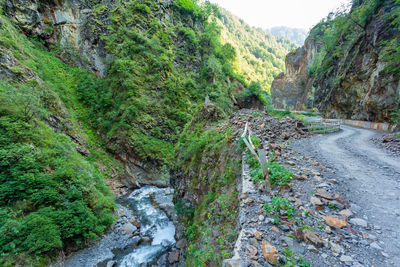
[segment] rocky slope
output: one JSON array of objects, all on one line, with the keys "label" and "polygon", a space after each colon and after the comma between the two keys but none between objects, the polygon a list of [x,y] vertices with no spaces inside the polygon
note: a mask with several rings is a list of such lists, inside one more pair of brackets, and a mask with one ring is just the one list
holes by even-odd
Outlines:
[{"label": "rocky slope", "polygon": [[272,98],[276,107],[292,109],[317,108],[327,116],[372,121],[390,121],[392,114],[399,106],[399,81],[396,69],[399,63],[398,51],[400,34],[398,21],[399,7],[399,1],[386,0],[388,1],[359,1],[354,3],[349,13],[343,12],[332,14],[324,21],[313,28],[303,47],[288,55],[286,61],[286,73],[276,77],[271,89]]}]

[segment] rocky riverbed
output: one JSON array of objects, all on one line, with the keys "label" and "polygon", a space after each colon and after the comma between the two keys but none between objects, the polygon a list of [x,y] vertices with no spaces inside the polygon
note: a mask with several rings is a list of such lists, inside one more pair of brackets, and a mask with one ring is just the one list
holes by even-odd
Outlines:
[{"label": "rocky riverbed", "polygon": [[176,243],[175,236],[175,226],[173,220],[177,220],[172,200],[174,191],[169,188],[159,188],[152,186],[146,186],[134,191],[118,200],[118,208],[116,214],[118,218],[111,231],[92,246],[76,253],[66,260],[53,266],[78,267],[109,267],[116,266],[127,267],[146,266],[150,264],[153,266],[169,266],[178,261],[179,256],[179,252],[174,248]]}]

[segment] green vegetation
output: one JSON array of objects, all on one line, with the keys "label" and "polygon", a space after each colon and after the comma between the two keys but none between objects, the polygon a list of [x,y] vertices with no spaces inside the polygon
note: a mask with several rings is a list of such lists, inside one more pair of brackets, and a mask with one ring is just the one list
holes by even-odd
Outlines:
[{"label": "green vegetation", "polygon": [[293,219],[293,216],[297,214],[295,207],[290,204],[289,200],[278,196],[279,197],[273,197],[271,201],[271,203],[265,203],[264,205],[264,209],[267,213],[275,215],[274,216],[274,224],[277,224],[282,218]]},{"label": "green vegetation", "polygon": [[[376,15],[378,10],[383,6],[385,1],[379,0],[371,0],[367,1],[360,1],[358,4],[354,2],[350,13],[345,10],[339,10],[334,13],[330,13],[328,17],[315,26],[310,33],[310,38],[321,41],[323,45],[321,49],[308,64],[307,69],[307,73],[311,78],[316,78],[317,74],[322,78],[332,73],[334,64],[338,62],[341,58],[346,58],[349,51],[357,42],[362,35],[365,34],[367,23],[371,21],[373,16]],[[400,64],[400,46],[398,38],[390,40],[385,40],[380,44],[382,48],[382,55],[386,62],[385,71],[398,77],[398,71]],[[395,0],[393,8],[384,19],[390,20],[395,29],[394,30],[400,31],[400,0]],[[342,79],[338,76],[335,84],[339,84]]]},{"label": "green vegetation", "polygon": [[[88,81],[95,83],[98,79],[88,72],[67,66],[50,53],[41,49],[39,44],[28,41],[25,36],[17,31],[6,18],[0,17],[0,44],[2,52],[10,56],[16,63],[9,67],[11,80],[0,80],[0,246],[0,266],[10,266],[18,264],[27,265],[44,265],[59,251],[68,246],[79,246],[89,239],[97,238],[114,222],[113,214],[114,202],[111,193],[104,181],[108,172],[121,167],[101,149],[101,144],[85,123],[87,110],[77,100],[75,88],[81,74],[85,74]],[[70,136],[81,139],[83,145],[90,149],[85,151],[86,156],[80,155],[77,145],[71,141]],[[50,118],[57,118],[57,126],[50,127]],[[104,174],[99,171],[99,165],[104,167]]]},{"label": "green vegetation", "polygon": [[278,264],[278,266],[289,267],[311,267],[313,266],[302,259],[302,258],[298,256],[293,254],[294,253],[287,248],[286,248],[281,256],[282,256],[282,260],[284,261],[284,264]]},{"label": "green vegetation", "polygon": [[284,71],[285,65],[284,61],[287,53],[297,46],[286,39],[274,37],[262,29],[251,27],[242,20],[236,17],[224,10],[221,10],[221,15],[218,23],[222,28],[222,43],[231,43],[237,53],[237,58],[234,63],[234,69],[236,73],[244,77],[246,82],[259,82],[263,91],[269,92],[273,79],[280,73]]},{"label": "green vegetation", "polygon": [[[267,164],[269,172],[270,184],[272,185],[276,185],[280,187],[285,186],[290,186],[290,181],[294,178],[293,173],[287,170],[285,166],[279,164],[273,154],[269,160]],[[254,156],[248,151],[246,156],[246,160],[250,167],[249,173],[252,178],[252,182],[260,183],[264,181],[263,173],[260,164],[255,156]],[[251,137],[255,139],[252,141],[255,146],[259,145],[259,139],[254,136]]]},{"label": "green vegetation", "polygon": [[[235,230],[237,213],[238,197],[235,185],[235,180],[240,174],[240,153],[236,152],[240,149],[240,143],[234,141],[231,129],[225,127],[218,130],[203,130],[215,127],[222,113],[215,105],[210,112],[204,107],[198,112],[179,138],[176,150],[179,167],[184,171],[190,184],[188,190],[199,197],[199,201],[195,203],[185,203],[181,200],[177,201],[179,210],[187,228],[186,236],[190,243],[186,255],[186,265],[191,266],[218,266],[222,264],[222,260],[231,257],[231,253],[237,234]],[[220,114],[209,119],[208,114]]]}]

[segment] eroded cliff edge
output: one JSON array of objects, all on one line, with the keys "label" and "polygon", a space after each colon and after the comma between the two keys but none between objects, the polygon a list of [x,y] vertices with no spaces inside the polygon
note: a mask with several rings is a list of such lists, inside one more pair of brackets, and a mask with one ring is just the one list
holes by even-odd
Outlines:
[{"label": "eroded cliff edge", "polygon": [[316,108],[326,116],[360,120],[390,122],[393,112],[399,108],[400,89],[398,68],[399,64],[399,2],[390,0],[385,1],[357,1],[353,3],[349,13],[343,12],[332,14],[325,20],[315,26],[310,32],[304,46],[288,54],[286,60],[286,72],[277,76],[272,84],[271,93],[275,108],[292,109],[306,109]]}]

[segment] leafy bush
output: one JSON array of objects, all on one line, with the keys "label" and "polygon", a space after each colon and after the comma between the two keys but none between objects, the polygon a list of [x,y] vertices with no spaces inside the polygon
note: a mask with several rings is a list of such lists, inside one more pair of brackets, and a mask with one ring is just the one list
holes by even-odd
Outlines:
[{"label": "leafy bush", "polygon": [[271,185],[277,185],[281,187],[287,185],[289,185],[294,176],[293,177],[293,173],[289,172],[286,167],[282,165],[275,161],[269,161],[268,164],[269,171],[270,175],[270,179]]},{"label": "leafy bush", "polygon": [[274,222],[275,224],[279,222],[282,218],[285,215],[288,219],[292,219],[295,214],[296,216],[297,212],[294,206],[292,206],[288,200],[284,198],[280,197],[273,197],[271,201],[271,203],[266,203],[264,204],[264,208],[267,213],[274,214]]}]

